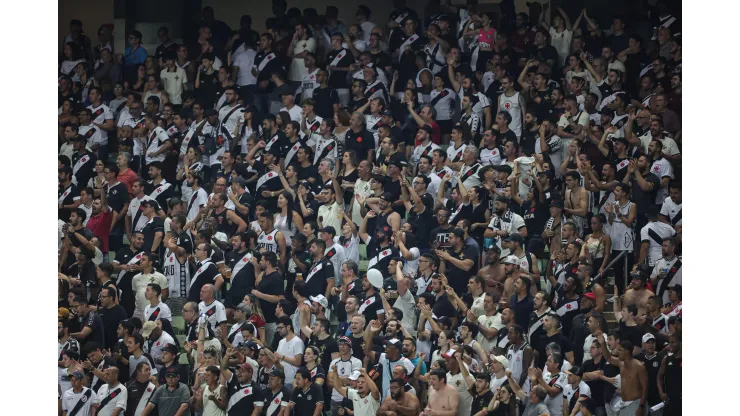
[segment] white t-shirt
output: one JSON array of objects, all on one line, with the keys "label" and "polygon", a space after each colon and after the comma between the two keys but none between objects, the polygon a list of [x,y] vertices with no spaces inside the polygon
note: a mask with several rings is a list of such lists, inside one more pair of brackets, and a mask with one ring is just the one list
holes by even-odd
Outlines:
[{"label": "white t-shirt", "polygon": [[[337,372],[340,377],[348,377],[355,371],[359,371],[362,367],[362,361],[352,355],[349,360],[345,361],[340,358],[335,359],[331,361],[328,372],[331,372],[335,364],[337,367]],[[332,401],[341,401],[342,397],[336,389],[332,388],[332,392],[331,397]]]},{"label": "white t-shirt", "polygon": [[556,29],[551,26],[549,30],[549,33],[551,37],[551,44],[556,50],[558,54],[558,66],[563,67],[568,54],[570,54],[570,50],[572,37],[573,34],[571,30],[565,29],[562,32],[558,33]]},{"label": "white t-shirt", "polygon": [[[590,348],[593,344],[593,343],[596,339],[595,335],[589,334],[586,338],[583,345],[583,350],[584,354],[582,363],[584,363],[592,359],[592,357],[590,354]],[[605,342],[607,341],[607,336],[606,334],[602,334]]]},{"label": "white t-shirt", "polygon": [[[291,61],[288,74],[288,81],[301,81],[307,72],[303,58],[298,58],[294,57]],[[317,44],[315,38],[310,38],[306,40],[298,40],[293,46],[293,55],[295,55],[307,51],[313,53],[316,51]],[[300,119],[296,121],[300,121]]]},{"label": "white t-shirt", "polygon": [[[381,353],[378,362],[383,369],[383,380],[382,384],[381,393],[388,392],[390,385],[390,381],[392,378],[392,369],[399,365],[403,365],[406,369],[408,374],[413,374],[415,367],[411,361],[407,358],[402,356],[398,361],[392,362],[388,359],[386,353]],[[384,401],[385,397],[382,398]]]},{"label": "white t-shirt", "polygon": [[563,395],[562,391],[568,383],[567,382],[567,376],[562,370],[556,375],[549,373],[546,377],[543,373],[543,378],[548,385],[560,388],[560,393],[553,397],[548,394],[544,401],[545,404],[550,412],[551,416],[563,416]]},{"label": "white t-shirt", "polygon": [[[304,343],[298,336],[294,336],[289,342],[286,338],[280,340],[277,352],[283,356],[287,356],[292,358],[304,352]],[[292,384],[298,367],[295,366],[283,360],[281,364],[285,373],[285,384]]]},{"label": "white t-shirt", "polygon": [[[483,327],[488,328],[495,328],[500,331],[505,325],[501,321],[501,314],[497,313],[491,317],[484,315],[478,317],[478,321]],[[489,351],[496,346],[496,339],[490,341],[481,333],[479,333],[476,339],[483,349],[485,351]]]},{"label": "white t-shirt", "polygon": [[175,71],[171,72],[166,68],[160,72],[160,78],[169,97],[169,101],[174,105],[178,105],[182,104],[182,94],[184,90],[184,86],[188,82],[185,70],[176,66]]},{"label": "white t-shirt", "polygon": [[357,390],[349,388],[347,391],[347,398],[352,400],[354,409],[354,416],[375,416],[380,406],[380,401],[373,397],[372,393],[368,393],[364,398],[360,396]]},{"label": "white t-shirt", "polygon": [[285,107],[280,108],[279,112],[280,111],[284,111],[288,112],[291,118],[291,120],[300,123],[302,118],[302,108],[298,105],[294,105],[294,107],[290,110]]},{"label": "white t-shirt", "polygon": [[336,231],[341,229],[343,215],[342,217],[343,208],[335,201],[328,206],[324,204],[319,207],[317,218],[322,216],[322,227],[332,226]]},{"label": "white t-shirt", "polygon": [[457,414],[459,416],[470,416],[473,399],[468,390],[469,386],[465,380],[461,371],[457,375],[453,375],[449,372],[447,373],[446,378],[447,385],[453,386],[457,390],[459,398],[459,404]]},{"label": "white t-shirt", "polygon": [[244,86],[256,84],[256,77],[251,73],[251,69],[254,65],[254,59],[256,55],[256,51],[251,48],[237,55],[233,62],[233,65],[239,67],[236,83],[237,86]]},{"label": "white t-shirt", "polygon": [[157,284],[162,288],[169,288],[168,280],[163,274],[156,271],[150,274],[146,274],[140,273],[134,276],[132,280],[132,287],[135,294],[135,299],[136,311],[143,314],[146,308],[149,304],[145,297],[146,286],[151,283]]}]

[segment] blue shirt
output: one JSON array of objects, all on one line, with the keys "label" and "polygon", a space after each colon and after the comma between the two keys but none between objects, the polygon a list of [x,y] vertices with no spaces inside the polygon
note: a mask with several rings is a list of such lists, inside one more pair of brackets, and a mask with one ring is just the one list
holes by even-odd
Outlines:
[{"label": "blue shirt", "polygon": [[132,52],[130,46],[125,49],[125,58],[124,65],[135,65],[144,63],[148,55],[147,51],[141,46]]},{"label": "blue shirt", "polygon": [[529,326],[529,319],[531,314],[534,309],[533,302],[533,297],[528,292],[526,297],[522,301],[518,301],[517,295],[516,293],[511,296],[510,301],[510,308],[514,309],[515,315],[515,322],[523,328],[527,330]]},{"label": "blue shirt", "polygon": [[[423,362],[421,365],[420,371],[420,375],[425,375],[427,372],[426,362]],[[420,358],[418,354],[417,355],[415,358],[411,359],[410,360],[414,366],[415,367],[416,367],[418,363]]]}]

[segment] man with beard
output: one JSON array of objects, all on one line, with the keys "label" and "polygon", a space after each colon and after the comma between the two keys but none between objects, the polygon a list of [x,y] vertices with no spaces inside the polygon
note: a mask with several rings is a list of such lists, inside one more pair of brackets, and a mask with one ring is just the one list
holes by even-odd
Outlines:
[{"label": "man with beard", "polygon": [[124,307],[128,316],[132,316],[135,309],[135,298],[132,285],[133,277],[142,271],[140,263],[143,256],[144,235],[140,231],[132,233],[132,237],[129,246],[121,249],[117,252],[113,261],[113,270],[119,273],[116,282],[121,294],[120,304]]},{"label": "man with beard", "polygon": [[305,277],[307,292],[307,297],[321,295],[326,297],[331,296],[332,289],[335,285],[335,271],[331,259],[325,254],[326,246],[325,241],[316,238],[311,244],[309,250],[312,259],[312,263]]},{"label": "man with beard", "polygon": [[405,381],[401,378],[395,378],[390,381],[390,393],[383,402],[377,412],[377,416],[411,415],[416,416],[420,411],[420,403],[417,397],[412,393],[405,390]]},{"label": "man with beard", "polygon": [[[378,226],[378,224],[384,217],[384,215],[376,216],[374,211],[370,211],[365,217],[359,231],[360,238],[369,246],[368,255],[371,256],[368,265],[368,269],[376,269],[384,273],[388,270],[388,266],[392,258],[399,257],[399,250],[393,245],[391,240],[392,232],[390,225],[382,225]],[[376,218],[376,229],[373,237],[370,237],[366,231],[367,227],[367,220],[370,218]],[[388,207],[390,207],[390,203],[382,202]],[[390,216],[397,215],[394,211]],[[385,218],[388,218],[388,214],[385,214]]]},{"label": "man with beard", "polygon": [[533,303],[534,309],[529,318],[529,323],[527,333],[527,338],[534,349],[538,350],[540,346],[539,344],[541,336],[545,335],[544,322],[546,316],[555,313],[550,307],[550,296],[543,291],[539,291],[533,298]]},{"label": "man with beard", "polygon": [[224,283],[224,279],[211,259],[215,249],[210,245],[205,243],[199,243],[195,251],[194,257],[196,261],[196,270],[191,279],[191,283],[188,295],[188,301],[200,302],[200,292],[202,287],[207,284],[211,284],[215,286],[215,290],[218,292]]},{"label": "man with beard", "polygon": [[450,235],[453,228],[448,219],[450,214],[450,210],[443,206],[437,209],[436,214],[437,222],[438,226],[431,231],[429,241],[431,248],[443,250],[450,247]]},{"label": "man with beard", "polygon": [[491,244],[487,250],[486,265],[478,271],[477,276],[482,278],[485,283],[485,293],[496,293],[501,297],[503,290],[503,283],[505,280],[506,274],[504,264],[500,263],[500,249],[497,245]]},{"label": "man with beard", "polygon": [[[382,325],[385,321],[385,311],[381,297],[377,290],[370,282],[365,274],[362,279],[362,288],[364,292],[365,298],[358,310],[358,313],[363,315],[366,323],[377,319]],[[364,324],[362,329],[364,329]]]},{"label": "man with beard", "polygon": [[446,250],[435,250],[435,254],[443,261],[440,264],[440,273],[447,273],[449,285],[454,289],[456,293],[465,293],[466,289],[465,285],[471,277],[475,276],[477,270],[479,254],[475,247],[465,244],[464,237],[464,230],[455,227],[450,234],[450,247]]},{"label": "man with beard", "polygon": [[639,317],[646,314],[648,310],[648,300],[656,294],[648,289],[646,285],[650,274],[646,271],[637,271],[631,273],[630,276],[632,279],[628,289],[624,292],[624,306],[637,305]]},{"label": "man with beard", "polygon": [[372,320],[365,330],[365,347],[364,352],[366,357],[369,357],[371,363],[378,363],[383,368],[381,392],[385,395],[389,391],[390,381],[392,378],[392,369],[399,365],[404,365],[409,375],[413,372],[415,367],[410,360],[402,355],[402,342],[395,338],[386,341],[386,350],[382,353],[378,353],[372,349],[373,343],[373,337],[379,334],[382,328],[382,324],[376,320]]},{"label": "man with beard", "polygon": [[266,344],[270,345],[275,332],[277,319],[276,313],[277,305],[280,301],[284,299],[284,293],[283,278],[278,269],[278,262],[277,255],[271,252],[267,252],[262,255],[258,265],[256,258],[251,259],[253,266],[258,275],[257,277],[256,288],[252,289],[251,294],[258,298],[260,307],[263,312],[266,325],[265,329],[267,341]]},{"label": "man with beard", "polygon": [[569,338],[573,318],[578,314],[579,308],[580,294],[582,291],[582,282],[575,276],[569,276],[563,283],[558,285],[555,289],[555,299],[554,303],[555,311],[561,318],[563,335]]},{"label": "man with beard", "polygon": [[501,249],[501,256],[508,256],[511,250],[502,246],[502,242],[503,238],[514,233],[518,233],[523,238],[527,238],[527,229],[523,218],[519,215],[514,213],[509,210],[509,206],[510,200],[503,198],[497,198],[494,206],[496,211],[484,233],[484,237],[489,238],[494,238],[498,247]]},{"label": "man with beard", "polygon": [[330,373],[333,377],[332,384],[336,386],[335,389],[340,396],[348,398],[352,401],[354,413],[358,415],[374,415],[379,410],[380,406],[381,395],[374,380],[370,378],[364,368],[359,368],[360,376],[357,380],[357,389],[348,388],[343,386],[340,378],[336,370],[337,366],[335,364]]},{"label": "man with beard", "polygon": [[229,270],[231,270],[230,287],[225,300],[226,312],[228,319],[231,320],[234,311],[233,308],[241,302],[246,294],[250,293],[255,286],[256,272],[254,268],[254,264],[249,260],[254,257],[260,258],[259,253],[246,246],[249,244],[250,239],[246,233],[237,233],[231,238],[231,242],[233,250],[227,253],[225,260]]},{"label": "man with beard", "polygon": [[434,205],[434,198],[427,190],[431,179],[421,174],[412,179],[411,185],[406,179],[402,179],[401,197],[406,209],[409,213],[408,222],[416,232],[418,239],[418,249],[429,249],[429,233],[432,228],[434,219],[432,210]]}]

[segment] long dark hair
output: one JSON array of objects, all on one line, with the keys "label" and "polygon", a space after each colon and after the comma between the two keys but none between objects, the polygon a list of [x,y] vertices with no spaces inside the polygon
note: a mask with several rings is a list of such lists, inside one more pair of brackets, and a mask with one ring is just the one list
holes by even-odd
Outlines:
[{"label": "long dark hair", "polygon": [[283,191],[281,194],[286,200],[287,217],[286,224],[289,230],[293,224],[292,216],[294,211],[294,206],[295,202],[291,193],[287,191]]}]

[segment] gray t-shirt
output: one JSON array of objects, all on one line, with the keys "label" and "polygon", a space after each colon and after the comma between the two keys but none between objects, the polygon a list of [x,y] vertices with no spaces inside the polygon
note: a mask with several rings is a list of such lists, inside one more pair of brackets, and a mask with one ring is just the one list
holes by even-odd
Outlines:
[{"label": "gray t-shirt", "polygon": [[543,403],[545,402],[541,402],[536,404],[529,403],[526,407],[522,416],[538,416],[544,414],[548,414],[549,412],[547,406]]},{"label": "gray t-shirt", "polygon": [[[177,388],[173,391],[170,390],[166,384],[158,387],[150,398],[150,402],[156,405],[156,408],[159,416],[173,416],[176,414],[182,403],[188,403],[190,397],[189,388],[184,383],[179,383]],[[182,415],[185,416],[190,416],[190,412],[188,408]]]}]

